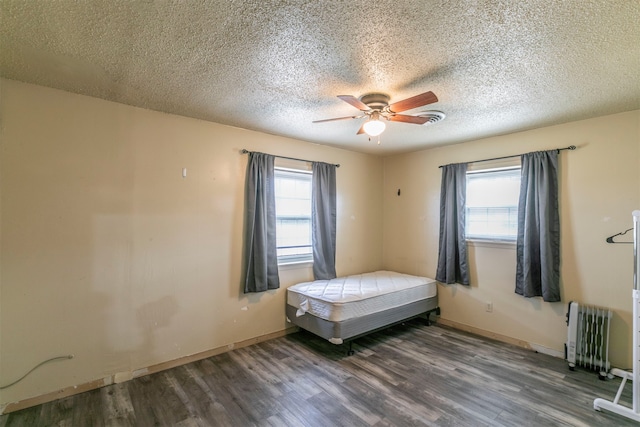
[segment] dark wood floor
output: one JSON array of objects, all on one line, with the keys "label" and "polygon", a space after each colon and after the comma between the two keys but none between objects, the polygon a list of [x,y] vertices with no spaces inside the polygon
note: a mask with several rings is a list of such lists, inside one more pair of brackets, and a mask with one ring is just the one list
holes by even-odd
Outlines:
[{"label": "dark wood floor", "polygon": [[[562,360],[436,325],[427,326],[419,319],[357,340],[354,344],[355,356],[345,356],[345,349],[303,332],[237,350],[177,368],[13,413],[0,417],[0,427],[19,426],[321,426],[611,426],[638,426],[635,422],[610,413],[593,411],[592,404],[595,397],[614,398],[620,380],[600,381],[594,373],[578,369],[572,373]],[[628,404],[632,393],[628,385],[621,401]]]}]

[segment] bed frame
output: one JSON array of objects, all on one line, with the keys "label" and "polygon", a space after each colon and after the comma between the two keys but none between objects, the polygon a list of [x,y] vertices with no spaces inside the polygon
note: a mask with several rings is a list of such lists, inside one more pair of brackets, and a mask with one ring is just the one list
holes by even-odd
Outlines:
[{"label": "bed frame", "polygon": [[437,294],[436,296],[364,316],[345,320],[340,322],[325,320],[305,312],[302,316],[296,316],[297,308],[287,304],[286,313],[288,321],[335,344],[349,343],[348,355],[353,355],[352,340],[368,334],[420,316],[425,316],[428,325],[431,312],[440,315]]}]

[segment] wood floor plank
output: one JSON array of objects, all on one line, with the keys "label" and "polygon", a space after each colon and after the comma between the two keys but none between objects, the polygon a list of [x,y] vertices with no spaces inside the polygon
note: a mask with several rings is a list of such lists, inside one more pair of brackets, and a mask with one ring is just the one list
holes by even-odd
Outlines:
[{"label": "wood floor plank", "polygon": [[42,420],[47,418],[41,415],[43,411],[49,409],[42,407],[45,405],[39,405],[34,407],[24,409],[13,414],[4,415],[0,416],[0,422],[4,424],[7,427],[25,427],[36,426]]},{"label": "wood floor plank", "polygon": [[237,425],[255,425],[257,421],[249,413],[245,412],[242,406],[242,399],[237,396],[237,392],[230,387],[233,379],[230,380],[222,371],[219,366],[217,358],[212,358],[196,362],[196,368],[201,372],[203,380],[210,392],[220,404],[230,420]]},{"label": "wood floor plank", "polygon": [[358,377],[354,377],[349,380],[346,383],[353,392],[361,396],[363,401],[367,402],[371,410],[380,417],[381,421],[385,421],[397,426],[414,425],[433,425],[433,422],[441,416],[434,408],[409,397],[405,394],[401,393],[394,389],[391,389],[391,394],[387,391],[378,389],[363,381]]},{"label": "wood floor plank", "polygon": [[128,388],[125,384],[116,384],[110,387],[105,387],[100,390],[102,399],[101,402],[103,407],[104,413],[102,418],[105,426],[136,426],[135,414]]},{"label": "wood floor plank", "polygon": [[[94,427],[104,427],[106,422],[104,411],[104,406],[102,403],[101,393],[108,388],[104,388],[93,390],[70,397],[72,400],[74,409],[71,421],[73,426],[79,426],[90,425]],[[81,412],[77,408],[84,408]]]},{"label": "wood floor plank", "polygon": [[210,393],[214,396],[216,400],[222,407],[227,417],[232,423],[237,423],[232,425],[238,425],[249,426],[256,425],[256,420],[243,410],[237,397],[229,388],[229,380],[218,367],[217,362],[217,357],[195,362],[194,368],[201,372],[203,382],[205,383]]},{"label": "wood floor plank", "polygon": [[187,387],[187,391],[191,400],[200,407],[200,412],[206,420],[216,420],[216,425],[223,426],[235,426],[234,418],[231,418],[233,414],[229,406],[225,407],[218,399],[214,392],[204,380],[201,371],[198,370],[191,364],[182,367],[188,377],[193,381],[193,385]]},{"label": "wood floor plank", "polygon": [[207,413],[201,411],[201,402],[194,397],[191,390],[186,391],[184,387],[188,387],[190,384],[189,378],[183,376],[184,371],[181,367],[164,373],[166,381],[172,388],[184,406],[188,414],[188,418],[181,421],[181,425],[192,425],[200,427],[204,427],[209,424],[205,421]]},{"label": "wood floor plank", "polygon": [[[381,417],[375,413],[371,411],[369,402],[363,401],[357,396],[352,393],[350,389],[346,386],[344,381],[337,381],[332,378],[327,376],[324,370],[324,364],[319,364],[310,369],[308,368],[300,372],[322,392],[327,394],[334,402],[349,402],[343,407],[348,411],[362,421],[367,425],[372,425],[378,422]],[[312,398],[315,403],[315,396]]]},{"label": "wood floor plank", "polygon": [[281,394],[278,389],[263,381],[258,369],[254,369],[254,365],[246,365],[242,363],[242,358],[238,356],[238,352],[231,352],[225,355],[228,357],[228,363],[221,364],[220,367],[230,380],[227,389],[235,398],[242,411],[248,414],[251,418],[257,422],[268,418],[281,410],[281,404],[279,400]]},{"label": "wood floor plank", "polygon": [[157,374],[145,376],[126,383],[129,389],[129,391],[136,416],[136,420],[141,423],[147,420],[150,425],[165,426],[173,426],[190,417],[188,411],[184,406],[174,390],[166,380],[166,372],[161,372]]},{"label": "wood floor plank", "polygon": [[[346,345],[335,345],[304,331],[222,354],[169,370],[1,416],[0,427],[29,426],[172,426],[189,427],[212,426],[340,426],[508,426],[637,426],[635,422],[611,413],[593,411],[592,404],[596,397],[613,399],[621,380],[600,381],[595,373],[579,369],[571,372],[562,360],[439,325],[427,326],[417,319],[361,338],[353,342],[354,356],[346,356]],[[630,384],[621,395],[621,402],[628,405],[632,398]]]},{"label": "wood floor plank", "polygon": [[266,419],[263,425],[267,426],[276,427],[299,426],[305,425],[304,422],[291,413],[289,410],[286,409]]},{"label": "wood floor plank", "polygon": [[[284,408],[284,413],[289,412],[300,423],[293,423],[292,426],[298,426],[313,427],[327,425],[322,422],[327,419],[314,403],[313,398],[303,399],[294,392],[286,394],[282,396],[281,403]],[[281,412],[275,415],[284,414]]]}]

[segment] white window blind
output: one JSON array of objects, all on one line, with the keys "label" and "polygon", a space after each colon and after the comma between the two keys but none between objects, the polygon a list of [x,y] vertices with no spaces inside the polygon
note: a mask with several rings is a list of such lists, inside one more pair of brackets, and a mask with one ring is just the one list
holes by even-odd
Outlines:
[{"label": "white window blind", "polygon": [[276,168],[275,175],[276,221],[276,232],[278,263],[283,264],[309,261],[313,260],[311,242],[311,200],[312,176],[311,172],[296,170]]},{"label": "white window blind", "polygon": [[515,241],[517,236],[517,214],[521,175],[520,167],[495,170],[475,171],[467,172],[466,209],[466,218],[465,231],[467,239],[503,241]]}]

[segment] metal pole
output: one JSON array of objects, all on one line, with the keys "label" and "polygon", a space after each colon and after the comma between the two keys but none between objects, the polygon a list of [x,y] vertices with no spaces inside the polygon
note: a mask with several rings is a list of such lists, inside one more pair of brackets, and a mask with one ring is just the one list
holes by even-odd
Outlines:
[{"label": "metal pole", "polygon": [[634,255],[634,274],[633,299],[633,378],[632,382],[633,392],[633,412],[640,415],[640,340],[638,335],[640,334],[640,278],[640,255],[639,251],[640,239],[640,210],[633,211],[634,239],[633,249]]}]

